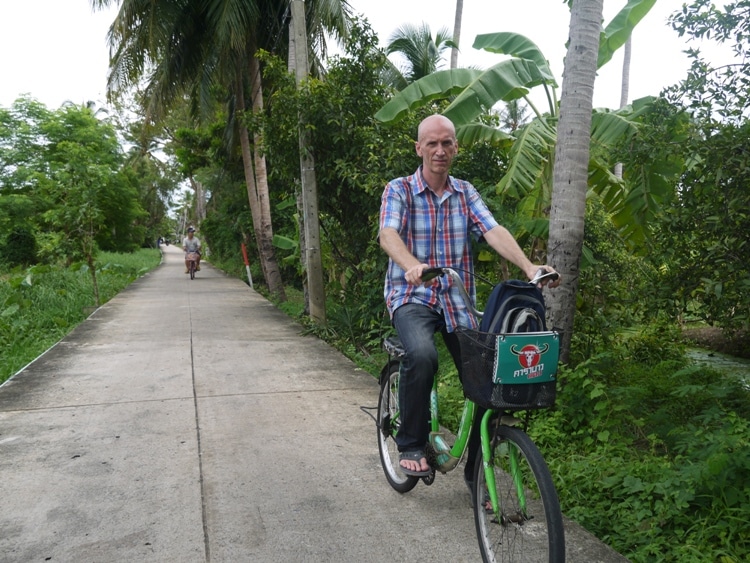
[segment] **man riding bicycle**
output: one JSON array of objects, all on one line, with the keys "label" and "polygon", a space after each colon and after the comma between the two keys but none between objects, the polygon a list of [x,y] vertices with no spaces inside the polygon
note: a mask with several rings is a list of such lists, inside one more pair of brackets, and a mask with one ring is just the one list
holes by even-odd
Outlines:
[{"label": "man riding bicycle", "polygon": [[201,241],[194,235],[195,231],[194,227],[189,227],[187,231],[187,235],[183,240],[183,249],[186,254],[185,263],[185,274],[189,273],[189,262],[187,258],[187,253],[195,252],[198,257],[196,261],[196,271],[200,271],[200,263],[201,255],[200,251],[201,247]]},{"label": "man riding bicycle", "polygon": [[[449,176],[450,165],[458,150],[454,125],[447,117],[432,114],[420,123],[415,148],[423,163],[411,176],[394,179],[384,188],[380,213],[379,242],[389,259],[385,283],[385,299],[393,323],[406,352],[401,364],[399,391],[400,426],[396,438],[400,455],[400,468],[406,475],[423,476],[431,472],[424,453],[429,434],[429,396],[439,363],[433,334],[440,331],[460,373],[460,356],[455,327],[474,325],[461,299],[437,280],[423,282],[422,273],[428,267],[449,266],[459,270],[471,298],[475,300],[471,239],[483,238],[500,255],[520,268],[530,280],[541,267],[554,272],[552,267],[532,264],[508,230],[498,224],[472,184]],[[465,477],[469,485],[479,443],[478,425],[470,438]],[[561,283],[559,278],[552,286]]]}]

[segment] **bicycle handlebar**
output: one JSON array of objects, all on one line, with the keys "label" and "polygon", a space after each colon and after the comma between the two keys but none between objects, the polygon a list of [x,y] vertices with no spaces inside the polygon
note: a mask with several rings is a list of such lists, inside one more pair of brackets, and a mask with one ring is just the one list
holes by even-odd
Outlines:
[{"label": "bicycle handlebar", "polygon": [[483,316],[483,312],[476,309],[475,305],[469,295],[457,271],[448,267],[434,267],[423,270],[421,277],[422,281],[429,281],[441,275],[447,275],[451,278],[458,289],[464,301],[471,312],[473,314],[479,319]]},{"label": "bicycle handlebar", "polygon": [[[448,267],[433,267],[423,270],[421,277],[423,282],[429,281],[441,275],[447,275],[453,280],[461,295],[471,312],[479,319],[483,316],[483,312],[476,309],[475,305],[469,295],[457,271]],[[559,277],[559,273],[540,268],[537,272],[533,279],[527,282],[532,285],[536,285],[544,281],[556,281]]]},{"label": "bicycle handlebar", "polygon": [[545,270],[544,268],[540,268],[537,272],[535,276],[529,283],[535,285],[543,281],[555,281],[560,278],[557,272]]}]

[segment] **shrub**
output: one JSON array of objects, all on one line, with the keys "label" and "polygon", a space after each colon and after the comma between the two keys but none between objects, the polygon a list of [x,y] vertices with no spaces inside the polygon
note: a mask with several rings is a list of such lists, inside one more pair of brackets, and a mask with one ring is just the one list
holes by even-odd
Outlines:
[{"label": "shrub", "polygon": [[10,266],[14,266],[35,264],[37,261],[37,243],[33,232],[28,226],[17,226],[6,236],[5,249],[5,258]]}]

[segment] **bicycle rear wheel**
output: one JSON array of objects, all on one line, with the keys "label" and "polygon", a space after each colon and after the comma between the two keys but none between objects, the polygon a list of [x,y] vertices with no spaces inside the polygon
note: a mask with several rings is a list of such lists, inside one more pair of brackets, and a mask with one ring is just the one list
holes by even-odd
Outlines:
[{"label": "bicycle rear wheel", "polygon": [[399,364],[395,362],[388,366],[387,373],[382,374],[377,414],[377,423],[378,445],[381,462],[387,481],[398,492],[405,493],[413,489],[419,481],[418,477],[406,475],[400,470],[399,459],[399,454],[395,438],[399,425],[398,398]]},{"label": "bicycle rear wheel", "polygon": [[474,511],[477,535],[484,562],[565,562],[564,528],[558,497],[548,468],[539,450],[529,437],[521,429],[505,426],[499,426],[492,440],[490,465],[493,469],[499,508],[498,514],[493,513],[489,500],[488,487],[480,450],[475,467]]}]

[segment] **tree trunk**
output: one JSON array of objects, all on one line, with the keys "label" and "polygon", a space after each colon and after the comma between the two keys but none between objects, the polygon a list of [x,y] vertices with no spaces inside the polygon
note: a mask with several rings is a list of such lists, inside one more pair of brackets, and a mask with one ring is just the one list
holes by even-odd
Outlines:
[{"label": "tree trunk", "polygon": [[86,260],[92,280],[92,284],[94,296],[95,306],[97,309],[100,305],[100,294],[98,284],[94,254],[94,244],[93,239],[89,242],[84,242],[84,249]]},{"label": "tree trunk", "polygon": [[563,331],[560,360],[564,363],[569,361],[570,347],[579,281],[579,270],[583,243],[590,144],[590,134],[599,41],[604,0],[577,0],[572,4],[569,45],[565,59],[554,170],[552,202],[550,220],[549,263],[563,275],[563,284],[554,290],[548,292],[549,313],[554,327]]},{"label": "tree trunk", "polygon": [[458,54],[458,46],[460,42],[461,29],[462,25],[463,0],[456,0],[456,8],[454,24],[453,41],[456,45],[456,47],[452,47],[451,52],[450,68],[453,69],[457,68]]},{"label": "tree trunk", "polygon": [[[316,324],[323,325],[326,321],[325,287],[323,276],[322,257],[320,237],[317,184],[315,170],[315,161],[309,135],[300,114],[299,125],[300,172],[303,207],[303,225],[304,237],[300,237],[304,244],[301,249],[305,256],[306,275],[309,294],[308,308],[311,317]],[[290,35],[294,37],[293,43],[295,54],[295,76],[298,88],[308,77],[308,67],[305,14],[304,2],[300,0],[293,0],[291,4],[292,23]]]},{"label": "tree trunk", "polygon": [[[251,147],[248,129],[240,117],[238,128],[246,185],[260,263],[264,278],[270,292],[282,301],[286,300],[285,292],[273,246],[273,234],[270,210],[270,205],[265,162],[265,158]],[[240,75],[237,80],[236,105],[238,113],[242,116],[245,111],[244,91],[242,79]],[[253,84],[260,81],[258,61],[254,57],[249,65]],[[253,95],[253,111],[258,106],[262,112],[262,94],[258,83],[257,90],[260,97],[259,103]],[[254,140],[257,148],[260,141],[258,134]],[[253,87],[253,94],[257,89]]]},{"label": "tree trunk", "polygon": [[196,220],[199,225],[206,217],[206,204],[205,191],[201,182],[197,181],[192,174],[188,174],[189,181],[195,193],[195,208]]},{"label": "tree trunk", "polygon": [[[624,48],[624,53],[622,73],[621,95],[619,108],[623,108],[628,104],[629,94],[629,85],[630,67],[632,47],[632,35],[627,38]],[[622,163],[617,163],[614,168],[614,173],[618,178],[622,178],[622,172],[623,170]]]}]

